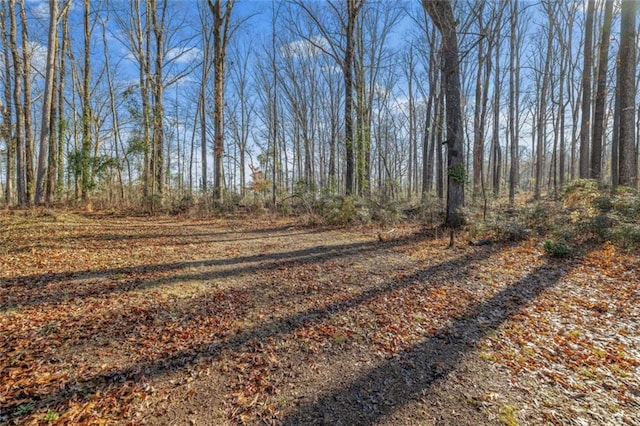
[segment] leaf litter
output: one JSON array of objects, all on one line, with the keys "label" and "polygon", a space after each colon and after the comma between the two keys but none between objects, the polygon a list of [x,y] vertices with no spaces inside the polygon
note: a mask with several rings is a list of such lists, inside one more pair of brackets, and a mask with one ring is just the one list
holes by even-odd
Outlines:
[{"label": "leaf litter", "polygon": [[63,219],[1,217],[0,293],[0,424],[206,424],[493,424],[640,424],[640,325],[640,259],[637,254],[618,252],[610,245],[587,247],[582,255],[562,261],[545,258],[539,241],[446,249],[446,241],[431,238],[412,225],[397,228],[390,239],[381,242],[375,229],[312,229],[282,218],[196,220],[125,218],[68,215]]}]

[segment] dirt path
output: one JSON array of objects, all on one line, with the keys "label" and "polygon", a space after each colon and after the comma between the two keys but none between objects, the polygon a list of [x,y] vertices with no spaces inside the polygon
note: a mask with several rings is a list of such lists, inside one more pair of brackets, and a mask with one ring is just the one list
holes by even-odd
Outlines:
[{"label": "dirt path", "polygon": [[542,255],[538,242],[446,249],[446,241],[419,234],[416,227],[400,227],[379,237],[377,229],[321,230],[274,218],[205,221],[56,215],[40,218],[2,218],[0,262],[0,423],[35,423],[46,420],[75,424],[100,422],[163,424],[386,424],[390,425],[469,424],[631,424],[640,422],[639,353],[639,257],[618,253],[610,246],[594,248],[571,260],[553,261]]}]

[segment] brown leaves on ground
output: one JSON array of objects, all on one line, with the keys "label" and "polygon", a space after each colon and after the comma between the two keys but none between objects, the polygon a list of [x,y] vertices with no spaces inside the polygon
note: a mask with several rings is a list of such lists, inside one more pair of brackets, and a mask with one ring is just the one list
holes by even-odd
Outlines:
[{"label": "brown leaves on ground", "polygon": [[640,420],[640,323],[640,260],[637,255],[618,253],[613,246],[591,247],[571,259],[559,261],[545,258],[537,240],[515,245],[445,248],[448,241],[430,239],[410,227],[400,227],[389,240],[379,241],[377,230],[312,230],[281,219],[203,221],[61,215],[37,218],[2,217],[0,223],[0,424],[87,424],[122,423],[181,424],[207,422],[286,424],[492,424],[517,420],[525,424],[637,424]]}]

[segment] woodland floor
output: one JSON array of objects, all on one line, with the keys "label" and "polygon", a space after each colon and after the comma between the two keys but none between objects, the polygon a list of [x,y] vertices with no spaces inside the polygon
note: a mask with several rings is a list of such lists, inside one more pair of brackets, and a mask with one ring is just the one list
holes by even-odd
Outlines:
[{"label": "woodland floor", "polygon": [[379,237],[374,227],[345,230],[307,228],[291,220],[274,218],[194,220],[49,213],[40,217],[0,214],[0,424],[113,424],[222,425],[226,424],[331,425],[640,424],[640,254],[619,252],[610,245],[588,247],[567,260],[547,258],[535,238],[521,243],[447,248],[447,240],[419,232],[418,226],[403,225]]}]

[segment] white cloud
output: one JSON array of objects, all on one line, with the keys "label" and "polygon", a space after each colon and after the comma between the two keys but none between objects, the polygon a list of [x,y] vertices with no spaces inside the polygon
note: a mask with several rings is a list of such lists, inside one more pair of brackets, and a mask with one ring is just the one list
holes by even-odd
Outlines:
[{"label": "white cloud", "polygon": [[39,1],[33,1],[29,3],[28,9],[30,12],[36,19],[44,21],[48,21],[49,17],[49,7],[47,2],[38,0]]},{"label": "white cloud", "polygon": [[31,59],[31,64],[32,68],[35,72],[41,76],[46,76],[47,47],[43,45],[36,42],[31,41],[28,46]]},{"label": "white cloud", "polygon": [[300,59],[304,59],[320,55],[322,54],[330,48],[329,43],[324,37],[316,36],[309,40],[303,39],[294,41],[283,46],[281,50],[281,54],[286,57]]},{"label": "white cloud", "polygon": [[198,61],[202,58],[202,54],[201,50],[195,47],[176,47],[178,48],[173,48],[168,51],[166,57],[167,61],[173,62],[179,64],[189,64]]}]

